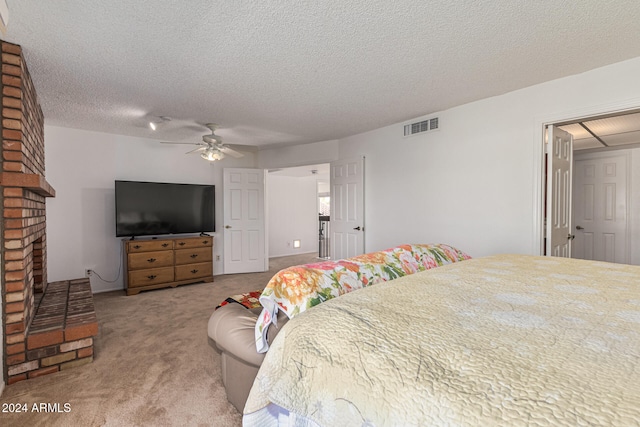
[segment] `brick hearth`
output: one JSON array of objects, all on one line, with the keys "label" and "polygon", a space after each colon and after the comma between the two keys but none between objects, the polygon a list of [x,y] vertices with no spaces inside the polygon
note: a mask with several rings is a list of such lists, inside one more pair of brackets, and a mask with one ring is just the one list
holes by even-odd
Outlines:
[{"label": "brick hearth", "polygon": [[26,346],[26,361],[20,364],[10,366],[8,371],[10,384],[22,380],[52,373],[92,362],[93,358],[93,338],[98,334],[98,325],[94,307],[92,293],[88,279],[79,279],[75,280],[55,282],[48,285],[45,292],[41,297],[27,335]]}]

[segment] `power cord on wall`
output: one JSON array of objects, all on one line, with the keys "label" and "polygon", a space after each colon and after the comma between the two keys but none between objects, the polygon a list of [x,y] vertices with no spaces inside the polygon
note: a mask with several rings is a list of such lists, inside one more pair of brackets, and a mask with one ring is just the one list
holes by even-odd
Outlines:
[{"label": "power cord on wall", "polygon": [[106,283],[115,283],[119,279],[122,272],[123,262],[123,256],[122,249],[123,245],[121,243],[120,247],[120,251],[119,256],[120,261],[119,265],[118,272],[115,279],[111,280],[107,280],[101,277],[96,271],[92,269],[88,269],[87,271],[89,272],[89,277],[93,275],[94,275],[102,281]]}]

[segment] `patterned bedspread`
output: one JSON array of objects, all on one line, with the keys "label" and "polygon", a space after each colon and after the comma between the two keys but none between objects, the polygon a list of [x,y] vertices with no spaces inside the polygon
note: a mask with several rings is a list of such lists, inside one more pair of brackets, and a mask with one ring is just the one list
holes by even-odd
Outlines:
[{"label": "patterned bedspread", "polygon": [[640,422],[640,267],[570,259],[513,255],[503,255],[469,260],[418,273],[333,299],[289,321],[278,334],[264,360],[245,407],[244,425],[266,425],[266,409],[285,408],[299,425],[344,426],[436,425],[477,426],[638,426]]},{"label": "patterned bedspread", "polygon": [[248,309],[255,309],[261,307],[259,300],[262,291],[252,291],[246,293],[235,295],[228,297],[218,305],[215,309],[217,309],[231,303],[231,304],[236,303],[241,305]]},{"label": "patterned bedspread", "polygon": [[382,251],[370,253],[343,260],[322,262],[291,267],[280,271],[268,282],[259,299],[264,308],[261,313],[256,324],[255,334],[257,351],[261,353],[268,351],[266,333],[270,324],[276,322],[278,310],[283,311],[290,319],[309,308],[333,298],[367,286],[458,261],[469,259],[470,256],[459,250],[448,245],[440,244],[415,244],[411,245],[403,245]]}]

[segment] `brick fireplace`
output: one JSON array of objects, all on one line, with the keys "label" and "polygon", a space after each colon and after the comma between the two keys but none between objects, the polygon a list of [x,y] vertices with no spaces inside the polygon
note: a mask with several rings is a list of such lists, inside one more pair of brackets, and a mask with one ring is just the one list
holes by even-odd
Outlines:
[{"label": "brick fireplace", "polygon": [[0,193],[1,238],[0,261],[2,266],[1,291],[3,310],[3,364],[4,378],[9,384],[22,380],[57,371],[66,363],[74,366],[93,359],[93,336],[97,334],[97,325],[89,282],[85,279],[54,283],[47,287],[46,198],[55,196],[55,192],[45,178],[44,119],[20,46],[0,41],[0,59],[2,118],[1,124]]}]

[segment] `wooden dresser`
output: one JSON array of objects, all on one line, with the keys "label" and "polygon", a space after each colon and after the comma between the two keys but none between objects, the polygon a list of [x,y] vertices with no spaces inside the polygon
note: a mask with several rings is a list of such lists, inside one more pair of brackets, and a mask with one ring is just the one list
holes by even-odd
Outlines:
[{"label": "wooden dresser", "polygon": [[213,282],[213,266],[212,259],[213,237],[204,237],[169,238],[145,240],[127,240],[123,241],[125,248],[124,252],[125,272],[125,286],[127,295],[134,295],[141,291],[166,287],[175,287],[179,285],[200,282]]}]

